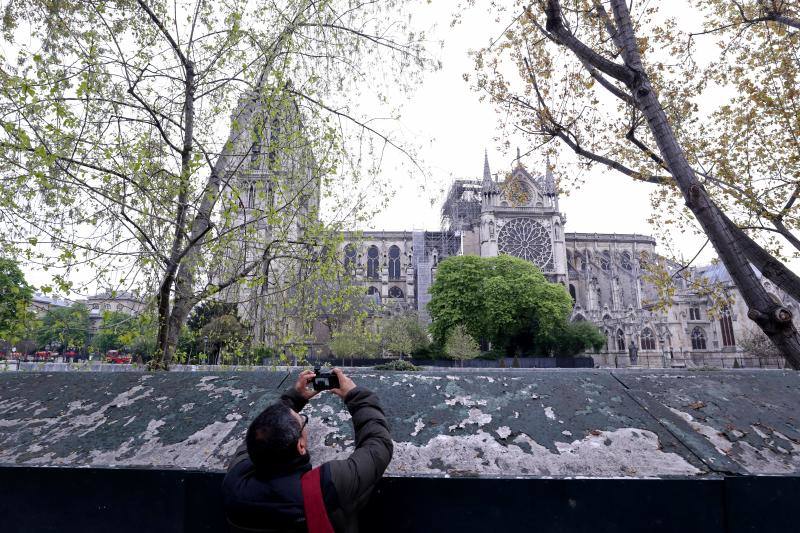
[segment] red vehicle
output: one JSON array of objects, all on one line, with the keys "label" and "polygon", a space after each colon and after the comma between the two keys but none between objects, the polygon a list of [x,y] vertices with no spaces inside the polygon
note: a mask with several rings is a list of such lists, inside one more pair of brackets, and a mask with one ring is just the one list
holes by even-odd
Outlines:
[{"label": "red vehicle", "polygon": [[73,350],[69,350],[64,353],[64,357],[67,359],[73,358],[77,358],[79,354],[78,353],[77,351]]},{"label": "red vehicle", "polygon": [[109,350],[106,354],[106,361],[109,363],[124,364],[128,364],[132,361],[130,355],[120,354],[118,350]]}]

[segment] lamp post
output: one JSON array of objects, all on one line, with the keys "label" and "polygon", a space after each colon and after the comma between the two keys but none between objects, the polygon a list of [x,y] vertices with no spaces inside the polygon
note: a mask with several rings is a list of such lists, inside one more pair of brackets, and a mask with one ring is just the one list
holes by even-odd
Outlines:
[{"label": "lamp post", "polygon": [[210,362],[210,358],[208,356],[207,346],[208,340],[208,336],[204,336],[203,338],[204,344],[204,348],[203,352],[205,356],[207,362]]}]

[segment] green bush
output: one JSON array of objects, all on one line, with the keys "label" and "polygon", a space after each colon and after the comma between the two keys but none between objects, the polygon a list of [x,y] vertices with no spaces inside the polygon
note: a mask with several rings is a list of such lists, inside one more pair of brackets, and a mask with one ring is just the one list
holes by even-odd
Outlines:
[{"label": "green bush", "polygon": [[422,370],[420,367],[416,366],[409,362],[405,360],[396,360],[389,363],[378,365],[374,367],[377,370],[407,371],[418,371]]}]

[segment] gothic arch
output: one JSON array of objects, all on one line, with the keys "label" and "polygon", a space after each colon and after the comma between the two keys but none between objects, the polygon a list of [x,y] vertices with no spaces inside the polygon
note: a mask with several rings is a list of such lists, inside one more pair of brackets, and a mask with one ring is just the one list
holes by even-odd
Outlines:
[{"label": "gothic arch", "polygon": [[569,284],[569,292],[574,302],[577,302],[576,289],[574,285],[573,284]]},{"label": "gothic arch", "polygon": [[610,253],[608,251],[604,251],[600,254],[600,258],[599,260],[600,264],[600,268],[604,271],[610,271],[611,261]]},{"label": "gothic arch", "polygon": [[352,243],[350,243],[345,246],[344,251],[344,257],[343,262],[345,270],[352,273],[355,269],[356,265],[356,261],[357,251],[355,245]]},{"label": "gothic arch", "polygon": [[371,279],[377,279],[379,276],[379,251],[377,246],[373,245],[369,247],[367,255],[367,277]]},{"label": "gothic arch", "polygon": [[368,295],[373,297],[376,303],[380,304],[381,303],[381,299],[380,292],[378,288],[374,286],[370,286],[367,291]]},{"label": "gothic arch", "polygon": [[691,336],[692,350],[707,350],[707,342],[705,333],[703,329],[698,326],[693,329]]},{"label": "gothic arch", "polygon": [[642,350],[656,350],[656,342],[654,337],[653,332],[648,326],[642,330],[640,337],[640,346]]},{"label": "gothic arch", "polygon": [[627,251],[623,251],[620,256],[620,264],[622,268],[628,271],[632,271],[633,267],[631,256]]},{"label": "gothic arch", "polygon": [[389,279],[399,279],[401,276],[400,251],[399,247],[395,245],[392,245],[389,250],[388,259],[388,263]]},{"label": "gothic arch", "polygon": [[389,298],[395,298],[400,299],[404,298],[404,294],[401,288],[397,286],[393,286],[389,288],[388,295]]},{"label": "gothic arch", "polygon": [[625,338],[624,333],[622,329],[618,329],[616,333],[616,340],[617,350],[622,351],[626,350],[625,349]]}]

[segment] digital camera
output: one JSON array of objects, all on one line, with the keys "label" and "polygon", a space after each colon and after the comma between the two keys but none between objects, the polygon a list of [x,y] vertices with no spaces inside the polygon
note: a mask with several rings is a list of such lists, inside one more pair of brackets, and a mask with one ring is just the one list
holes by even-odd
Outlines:
[{"label": "digital camera", "polygon": [[314,369],[315,375],[313,381],[313,389],[316,391],[321,391],[339,388],[339,380],[337,375],[331,372],[321,372],[319,367]]}]

